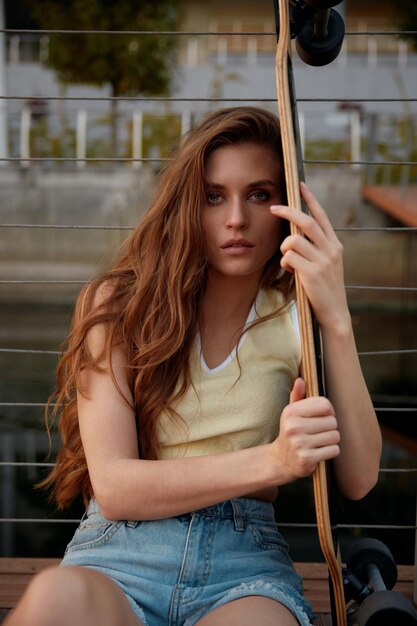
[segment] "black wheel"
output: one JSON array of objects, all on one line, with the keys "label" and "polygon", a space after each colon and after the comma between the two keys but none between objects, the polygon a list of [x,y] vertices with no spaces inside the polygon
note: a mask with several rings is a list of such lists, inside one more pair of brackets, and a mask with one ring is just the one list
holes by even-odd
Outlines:
[{"label": "black wheel", "polygon": [[369,583],[367,569],[370,564],[376,566],[387,589],[392,589],[396,583],[398,574],[396,563],[390,551],[386,545],[377,539],[369,538],[366,538],[355,541],[349,548],[346,554],[346,564],[348,569],[365,584]]},{"label": "black wheel", "polygon": [[339,4],[344,1],[342,0],[304,0],[305,4],[307,4],[316,8],[330,8]]},{"label": "black wheel", "polygon": [[366,597],[355,614],[355,623],[359,626],[416,626],[417,622],[417,613],[411,602],[399,593],[392,591],[377,591]]},{"label": "black wheel", "polygon": [[327,37],[323,40],[318,40],[314,34],[314,20],[308,20],[296,37],[296,47],[299,57],[306,63],[313,66],[323,66],[328,64],[334,60],[339,53],[343,43],[345,28],[343,19],[337,12],[331,9],[329,14],[327,28]]}]

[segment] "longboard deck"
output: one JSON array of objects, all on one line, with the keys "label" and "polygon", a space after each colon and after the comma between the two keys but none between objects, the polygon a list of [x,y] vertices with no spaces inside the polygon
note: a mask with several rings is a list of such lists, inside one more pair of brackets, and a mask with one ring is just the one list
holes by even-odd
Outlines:
[{"label": "longboard deck", "polygon": [[[276,80],[278,105],[281,129],[288,202],[290,206],[302,210],[299,182],[304,178],[301,153],[290,45],[291,40],[289,6],[288,0],[278,0],[279,32],[276,54]],[[331,525],[326,463],[321,461],[313,474],[313,484],[318,533],[321,548],[329,570],[332,601],[334,626],[347,626],[347,621],[341,560],[338,552],[335,525]],[[305,292],[296,274],[295,275],[297,304],[301,337],[302,359],[302,372],[306,385],[307,397],[320,395],[319,375],[316,358],[316,342],[311,309]],[[301,234],[298,228],[291,224],[291,234]]]}]

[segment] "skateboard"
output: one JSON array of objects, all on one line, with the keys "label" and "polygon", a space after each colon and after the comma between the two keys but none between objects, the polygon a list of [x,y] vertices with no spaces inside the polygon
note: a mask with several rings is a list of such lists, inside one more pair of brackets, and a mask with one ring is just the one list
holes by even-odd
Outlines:
[{"label": "skateboard", "polygon": [[[274,0],[277,29],[276,72],[277,96],[282,139],[288,203],[291,206],[303,211],[300,193],[299,181],[304,179],[292,66],[290,44],[292,37],[297,33],[297,50],[302,59],[310,64],[323,65],[334,59],[340,50],[343,41],[344,31],[343,19],[328,7],[339,3],[329,1],[325,3],[328,8],[315,7],[323,3],[310,1],[303,4],[304,15],[300,17],[296,13],[301,11],[300,2],[293,5],[291,14],[288,0]],[[322,551],[328,566],[333,620],[333,626],[347,626],[347,621],[342,568],[335,527],[331,524],[329,504],[328,473],[326,462],[321,461],[313,473],[313,487],[319,540]],[[320,339],[318,330],[314,323],[308,299],[295,273],[296,293],[301,338],[302,360],[302,374],[306,384],[306,397],[321,395],[323,391],[324,379],[317,365],[317,349],[320,350]],[[302,234],[298,227],[291,224],[291,234]],[[322,47],[314,45],[321,38],[326,44]],[[314,20],[319,34],[314,40]],[[330,43],[326,39],[327,31],[332,31]]]},{"label": "skateboard", "polygon": [[[333,626],[417,626],[417,612],[411,602],[401,594],[392,590],[397,579],[397,568],[394,558],[385,544],[373,538],[365,538],[355,541],[346,552],[346,565],[342,568],[337,529],[337,497],[332,481],[331,463],[321,461],[313,473],[313,487],[319,542],[329,570],[329,586]],[[295,37],[297,53],[308,65],[321,66],[330,63],[340,52],[344,36],[344,25],[342,17],[331,8],[343,0],[274,0],[274,5],[277,31],[276,72],[277,96],[281,130],[288,203],[299,210],[306,210],[301,201],[299,182],[304,179],[303,164],[291,56],[290,40]],[[326,394],[320,335],[319,328],[314,320],[307,297],[295,272],[296,292],[302,351],[302,374],[306,384],[306,393],[308,397]],[[299,228],[291,224],[291,234],[301,234]]]}]

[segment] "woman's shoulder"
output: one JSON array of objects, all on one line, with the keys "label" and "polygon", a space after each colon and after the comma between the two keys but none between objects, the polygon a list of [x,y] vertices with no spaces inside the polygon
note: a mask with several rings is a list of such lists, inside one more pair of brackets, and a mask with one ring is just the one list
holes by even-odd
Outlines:
[{"label": "woman's shoulder", "polygon": [[80,294],[77,304],[79,312],[81,312],[82,317],[93,314],[100,314],[108,311],[114,296],[116,289],[115,281],[109,278],[94,280],[87,285]]},{"label": "woman's shoulder", "polygon": [[75,327],[82,326],[88,335],[89,344],[93,339],[93,344],[97,343],[102,344],[104,339],[104,326],[114,317],[114,297],[116,289],[114,281],[110,279],[98,279],[92,281],[83,289],[78,298],[74,314],[73,325]]}]

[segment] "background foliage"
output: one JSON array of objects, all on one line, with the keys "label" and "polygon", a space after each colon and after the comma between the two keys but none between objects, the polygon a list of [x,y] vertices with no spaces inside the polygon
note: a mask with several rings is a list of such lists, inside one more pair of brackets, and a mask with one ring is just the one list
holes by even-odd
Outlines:
[{"label": "background foliage", "polygon": [[[168,95],[174,75],[178,37],[166,35],[104,34],[70,34],[60,33],[49,35],[49,53],[45,64],[56,72],[59,80],[64,84],[88,84],[96,86],[109,85],[112,97],[143,95]],[[25,4],[41,29],[95,31],[174,31],[177,27],[177,17],[180,0],[143,0],[136,2],[129,0],[25,0]],[[115,155],[117,147],[117,102],[112,101],[111,111],[112,119],[112,144]]]}]

